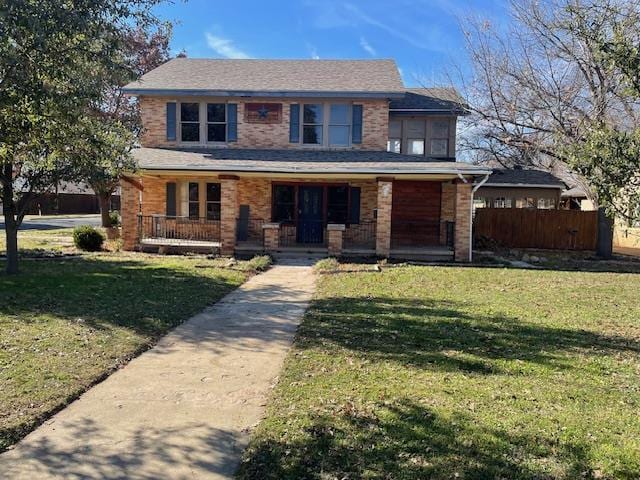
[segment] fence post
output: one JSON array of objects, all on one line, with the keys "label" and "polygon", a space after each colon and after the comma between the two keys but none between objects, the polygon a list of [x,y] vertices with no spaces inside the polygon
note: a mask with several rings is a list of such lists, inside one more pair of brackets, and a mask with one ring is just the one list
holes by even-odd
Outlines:
[{"label": "fence post", "polygon": [[343,235],[345,231],[346,227],[344,224],[327,224],[328,242],[328,252],[329,256],[334,257],[338,257],[342,254],[343,242]]},{"label": "fence post", "polygon": [[597,217],[598,221],[597,236],[597,241],[596,252],[598,256],[604,259],[608,259],[612,257],[613,251],[613,221],[607,214],[603,207],[599,207]]}]

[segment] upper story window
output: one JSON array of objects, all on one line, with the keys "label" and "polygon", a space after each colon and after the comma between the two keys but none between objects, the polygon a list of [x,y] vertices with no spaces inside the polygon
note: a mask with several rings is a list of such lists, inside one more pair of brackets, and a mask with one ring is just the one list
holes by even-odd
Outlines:
[{"label": "upper story window", "polygon": [[351,132],[351,113],[350,105],[346,104],[331,104],[330,107],[329,130],[329,146],[347,146],[350,144]]},{"label": "upper story window", "polygon": [[424,155],[425,151],[425,122],[422,120],[409,120],[406,125],[407,137],[407,153],[411,155]]},{"label": "upper story window", "polygon": [[387,144],[387,151],[395,153],[402,153],[402,122],[397,120],[390,120],[389,125],[389,138]]},{"label": "upper story window", "polygon": [[180,103],[180,116],[181,138],[181,142],[199,142],[200,138],[199,103]]},{"label": "upper story window", "polygon": [[445,120],[439,120],[432,123],[431,143],[430,148],[430,154],[434,156],[448,156],[449,138],[449,122]]},{"label": "upper story window", "polygon": [[[312,104],[302,104],[300,108],[302,112],[302,121],[298,127],[297,120],[292,117],[293,132],[290,137],[292,143],[298,143],[300,138],[296,133],[300,131],[303,145],[313,145],[343,147],[347,147],[354,143],[361,143],[362,108],[358,109],[347,103],[316,103]],[[354,122],[357,122],[358,129],[354,129]],[[358,120],[354,120],[354,116],[358,116]]]},{"label": "upper story window", "polygon": [[323,128],[324,124],[323,119],[323,112],[324,108],[323,104],[305,104],[303,107],[303,144],[316,144],[323,145]]},{"label": "upper story window", "polygon": [[214,104],[210,103],[207,106],[207,142],[227,142],[227,125],[226,104],[222,103],[218,103]]}]

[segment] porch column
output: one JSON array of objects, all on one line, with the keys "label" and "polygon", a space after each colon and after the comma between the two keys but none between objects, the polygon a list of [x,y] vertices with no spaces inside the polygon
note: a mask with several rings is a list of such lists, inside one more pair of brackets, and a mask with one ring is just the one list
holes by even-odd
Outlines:
[{"label": "porch column", "polygon": [[456,184],[452,182],[443,182],[442,185],[440,218],[441,222],[440,229],[440,245],[448,246],[447,243],[447,222],[455,222],[456,191]]},{"label": "porch column", "polygon": [[392,191],[393,179],[385,178],[378,178],[377,208],[376,241],[376,255],[387,258],[390,254],[391,238],[391,222],[392,200]]},{"label": "porch column", "polygon": [[221,187],[221,220],[220,225],[221,239],[221,255],[233,255],[235,252],[236,238],[236,218],[238,211],[238,177],[234,175],[220,175]]},{"label": "porch column", "polygon": [[139,246],[140,238],[140,234],[138,222],[138,216],[140,212],[140,197],[142,189],[142,184],[136,179],[128,177],[122,177],[120,182],[121,190],[121,213],[122,231],[123,249],[129,251],[135,250]]},{"label": "porch column", "polygon": [[472,216],[471,209],[472,183],[470,180],[468,183],[458,182],[456,185],[456,206],[455,241],[454,258],[456,262],[470,262],[472,257],[471,250],[471,228]]},{"label": "porch column", "polygon": [[274,252],[278,250],[279,244],[279,232],[280,227],[279,223],[271,222],[273,223],[266,223],[263,225],[264,239],[264,250],[268,252]]},{"label": "porch column", "polygon": [[344,224],[327,224],[328,244],[328,252],[329,256],[333,257],[337,257],[341,256],[342,252],[343,244],[343,235],[345,231],[346,227]]}]

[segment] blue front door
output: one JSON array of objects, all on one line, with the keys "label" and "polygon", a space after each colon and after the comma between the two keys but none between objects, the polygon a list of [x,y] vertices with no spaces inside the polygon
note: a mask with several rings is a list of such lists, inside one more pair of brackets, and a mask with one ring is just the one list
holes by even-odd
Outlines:
[{"label": "blue front door", "polygon": [[298,213],[297,236],[297,243],[304,243],[317,244],[323,242],[323,210],[322,206],[323,194],[323,188],[314,186],[300,186],[298,190]]}]

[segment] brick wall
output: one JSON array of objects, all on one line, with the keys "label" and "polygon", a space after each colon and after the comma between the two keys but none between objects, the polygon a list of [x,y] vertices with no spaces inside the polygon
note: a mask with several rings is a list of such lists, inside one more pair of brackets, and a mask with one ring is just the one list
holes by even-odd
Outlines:
[{"label": "brick wall", "polygon": [[471,205],[472,187],[471,183],[463,183],[461,182],[456,184],[456,210],[455,241],[455,262],[469,262],[469,252],[471,241],[470,235],[471,219]]},{"label": "brick wall", "polygon": [[456,210],[455,211],[456,203],[456,184],[452,182],[442,182],[441,211],[440,242],[441,246],[446,244],[446,222],[455,222]]},{"label": "brick wall", "polygon": [[[246,103],[265,101],[263,99],[237,100],[238,108],[238,141],[227,145],[233,148],[302,148],[297,144],[289,144],[290,103],[301,103],[301,100],[283,99],[269,99],[268,102],[283,103],[282,122],[273,124],[244,123],[244,111]],[[176,142],[170,142],[166,140],[166,103],[177,99],[169,97],[153,97],[143,96],[139,97],[142,121],[144,129],[141,138],[141,144],[145,147],[172,147],[180,145]],[[386,145],[388,133],[388,100],[367,100],[354,102],[363,105],[363,143],[358,145],[353,145],[353,149],[374,150],[386,150]],[[193,102],[227,102],[226,98],[198,98],[187,100]]]}]

